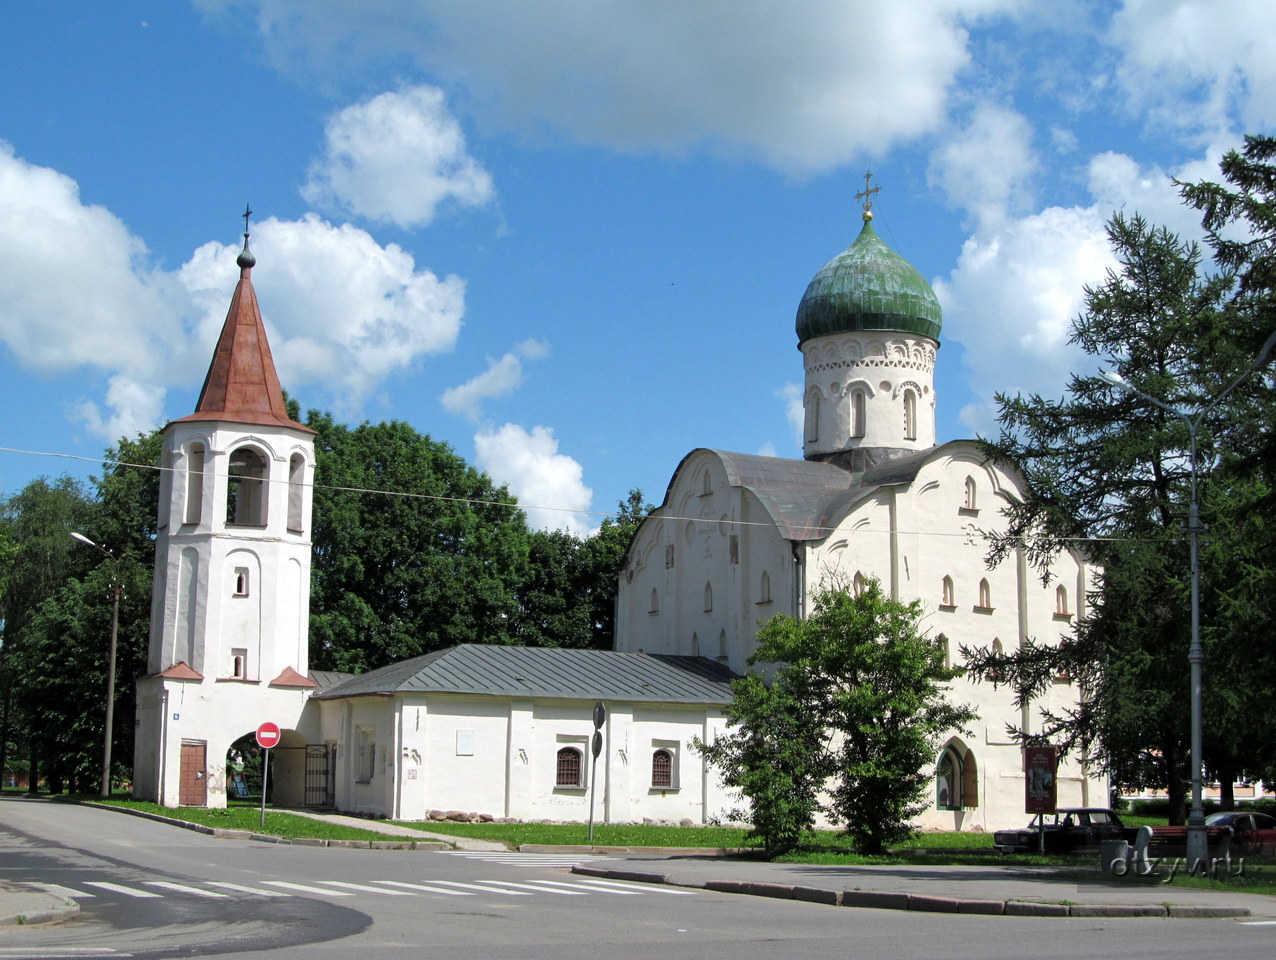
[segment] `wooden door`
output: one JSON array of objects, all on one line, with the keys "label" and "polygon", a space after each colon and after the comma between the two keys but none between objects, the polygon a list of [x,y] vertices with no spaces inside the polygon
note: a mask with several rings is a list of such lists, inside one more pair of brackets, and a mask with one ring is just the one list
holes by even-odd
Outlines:
[{"label": "wooden door", "polygon": [[184,806],[207,806],[206,755],[206,744],[202,742],[196,743],[183,742],[181,746],[180,778],[179,785],[179,803]]}]

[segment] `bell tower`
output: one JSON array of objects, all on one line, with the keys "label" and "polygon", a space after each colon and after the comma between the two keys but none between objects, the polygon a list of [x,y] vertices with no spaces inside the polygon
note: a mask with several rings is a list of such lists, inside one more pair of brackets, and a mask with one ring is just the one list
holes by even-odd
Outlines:
[{"label": "bell tower", "polygon": [[165,429],[147,675],[138,681],[138,712],[134,772],[134,796],[167,805],[226,806],[225,756],[232,743],[267,719],[294,730],[314,684],[307,676],[311,498],[314,469],[313,431],[288,416],[251,279],[255,258],[250,250],[247,211],[243,247],[237,259],[240,276],[194,413],[170,422]]}]

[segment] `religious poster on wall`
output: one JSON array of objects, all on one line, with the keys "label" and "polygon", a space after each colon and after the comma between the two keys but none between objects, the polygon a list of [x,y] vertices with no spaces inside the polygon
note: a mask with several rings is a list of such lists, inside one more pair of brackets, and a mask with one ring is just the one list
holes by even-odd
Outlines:
[{"label": "religious poster on wall", "polygon": [[1025,811],[1030,814],[1055,813],[1057,804],[1057,795],[1056,784],[1057,748],[1051,744],[1044,746],[1029,746],[1025,748],[1025,789]]}]

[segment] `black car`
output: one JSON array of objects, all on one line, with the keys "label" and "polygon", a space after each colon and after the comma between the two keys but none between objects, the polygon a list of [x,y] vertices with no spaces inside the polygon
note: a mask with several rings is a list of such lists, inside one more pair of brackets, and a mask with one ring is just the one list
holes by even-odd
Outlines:
[{"label": "black car", "polygon": [[1046,814],[1039,820],[1035,819],[1022,829],[996,831],[994,835],[995,849],[1001,853],[1033,853],[1041,849],[1042,821],[1044,821],[1044,849],[1046,853],[1059,854],[1097,851],[1101,842],[1107,840],[1133,839],[1133,830],[1126,827],[1114,812],[1105,808],[1074,808],[1058,810],[1055,814]]}]

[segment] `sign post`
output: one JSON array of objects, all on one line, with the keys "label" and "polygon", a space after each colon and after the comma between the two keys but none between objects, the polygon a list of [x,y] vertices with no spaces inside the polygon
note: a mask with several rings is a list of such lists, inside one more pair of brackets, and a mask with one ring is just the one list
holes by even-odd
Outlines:
[{"label": "sign post", "polygon": [[270,752],[273,747],[277,746],[281,738],[281,730],[275,722],[266,721],[259,726],[256,732],[256,742],[265,752],[263,759],[263,771],[261,805],[261,829],[264,829],[265,812],[267,792]]},{"label": "sign post", "polygon": [[1039,852],[1044,853],[1044,814],[1055,813],[1057,809],[1057,787],[1055,774],[1057,766],[1057,749],[1054,745],[1025,746],[1025,812],[1038,815]]},{"label": "sign post", "polygon": [[593,708],[593,722],[595,729],[592,739],[591,746],[592,757],[591,764],[590,789],[590,804],[588,842],[592,844],[593,840],[594,814],[594,799],[596,791],[596,779],[597,760],[602,750],[603,740],[601,729],[606,720],[607,712],[604,702],[598,701]]}]

